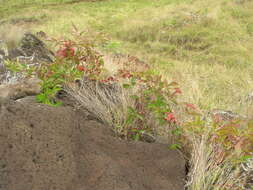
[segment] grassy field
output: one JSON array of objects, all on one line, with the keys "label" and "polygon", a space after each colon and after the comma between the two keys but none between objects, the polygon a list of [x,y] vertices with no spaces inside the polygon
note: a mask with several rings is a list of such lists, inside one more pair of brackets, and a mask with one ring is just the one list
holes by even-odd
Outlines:
[{"label": "grassy field", "polygon": [[93,2],[82,2],[70,4],[66,0],[55,4],[51,1],[33,1],[29,1],[6,5],[2,4],[0,16],[7,23],[13,23],[19,27],[28,28],[37,31],[42,30],[53,36],[60,36],[68,33],[72,22],[80,28],[87,28],[104,33],[111,37],[113,43],[121,52],[128,52],[137,56],[150,63],[157,70],[166,73],[165,76],[170,79],[174,79],[181,84],[184,94],[185,100],[195,103],[206,109],[215,108],[231,109],[237,111],[245,111],[238,102],[239,100],[252,91],[252,65],[253,55],[250,47],[253,47],[253,15],[250,11],[253,7],[253,2],[210,1],[200,2],[202,1],[177,0],[167,1],[163,0],[157,1],[118,1]]},{"label": "grassy field", "polygon": [[73,23],[81,29],[88,29],[106,34],[112,40],[108,47],[118,52],[131,54],[137,56],[150,64],[158,72],[163,73],[166,78],[175,80],[179,82],[183,92],[182,99],[198,105],[203,109],[212,109],[216,108],[232,110],[241,113],[245,113],[248,107],[240,102],[244,97],[253,91],[253,55],[252,51],[253,43],[253,2],[248,0],[211,0],[202,1],[198,0],[123,0],[112,0],[93,2],[64,0],[60,1],[50,0],[39,0],[33,1],[29,0],[11,1],[2,0],[0,5],[1,31],[11,28],[21,30],[44,31],[52,36],[58,36],[67,35]]}]

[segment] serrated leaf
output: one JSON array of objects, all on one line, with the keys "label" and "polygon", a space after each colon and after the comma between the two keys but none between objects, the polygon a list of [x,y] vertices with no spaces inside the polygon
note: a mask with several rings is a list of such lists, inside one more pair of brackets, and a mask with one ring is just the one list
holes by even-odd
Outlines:
[{"label": "serrated leaf", "polygon": [[131,87],[131,85],[129,84],[123,84],[123,88],[125,88],[126,89]]},{"label": "serrated leaf", "polygon": [[181,149],[181,145],[179,144],[171,144],[169,147],[169,149],[175,150],[176,149]]}]

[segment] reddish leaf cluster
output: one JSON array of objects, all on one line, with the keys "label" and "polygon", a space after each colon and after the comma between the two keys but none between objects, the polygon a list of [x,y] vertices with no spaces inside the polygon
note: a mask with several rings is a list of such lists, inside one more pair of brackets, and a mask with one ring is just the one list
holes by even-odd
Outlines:
[{"label": "reddish leaf cluster", "polygon": [[85,72],[83,71],[86,71],[86,68],[85,67],[81,65],[77,65],[77,70]]},{"label": "reddish leaf cluster", "polygon": [[105,79],[101,80],[102,83],[114,82],[118,80],[114,77],[111,76]]},{"label": "reddish leaf cluster", "polygon": [[119,76],[123,78],[131,78],[134,76],[129,72],[131,71],[121,69],[117,72],[119,72]]},{"label": "reddish leaf cluster", "polygon": [[69,41],[67,41],[65,42],[64,43],[63,47],[62,47],[56,52],[56,56],[60,58],[73,57],[75,54],[75,50],[72,46],[72,43]]},{"label": "reddish leaf cluster", "polygon": [[51,77],[53,73],[52,71],[48,71],[46,74],[46,77]]},{"label": "reddish leaf cluster", "polygon": [[164,117],[165,120],[170,122],[173,123],[177,123],[177,122],[176,118],[172,112],[166,112],[165,115],[165,119]]},{"label": "reddish leaf cluster", "polygon": [[188,108],[195,110],[196,109],[195,105],[188,103],[187,103],[184,105]]},{"label": "reddish leaf cluster", "polygon": [[175,91],[173,92],[172,96],[174,96],[178,94],[182,94],[182,92],[180,88],[174,88]]}]

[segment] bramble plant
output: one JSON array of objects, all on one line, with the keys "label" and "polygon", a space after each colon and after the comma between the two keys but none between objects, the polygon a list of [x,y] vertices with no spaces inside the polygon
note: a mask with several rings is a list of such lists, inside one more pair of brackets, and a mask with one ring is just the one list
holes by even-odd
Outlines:
[{"label": "bramble plant", "polygon": [[64,84],[71,82],[73,82],[78,79],[82,79],[84,75],[88,77],[92,80],[98,80],[99,75],[102,71],[103,61],[100,54],[94,50],[93,45],[88,41],[80,41],[62,40],[50,39],[57,45],[58,49],[55,55],[54,63],[40,63],[40,66],[34,65],[29,65],[25,63],[11,62],[6,62],[6,66],[11,70],[15,72],[22,72],[28,77],[34,76],[38,77],[41,81],[41,93],[35,97],[38,101],[38,102],[56,106],[62,103],[55,101],[55,96],[59,91],[63,89]]},{"label": "bramble plant", "polygon": [[[168,122],[172,130],[178,125],[171,106],[172,104],[176,105],[176,96],[182,93],[175,82],[169,83],[165,80],[162,80],[161,76],[153,74],[150,70],[139,72],[124,68],[119,69],[114,75],[105,75],[106,70],[104,66],[103,56],[97,51],[95,49],[93,42],[85,38],[77,31],[75,31],[74,38],[73,40],[61,40],[51,39],[50,41],[56,44],[57,49],[53,63],[41,63],[40,66],[31,66],[21,63],[8,62],[7,67],[13,71],[25,73],[27,77],[36,76],[41,80],[41,93],[36,96],[38,102],[56,106],[61,104],[61,102],[55,100],[56,94],[61,90],[65,84],[86,78],[93,81],[107,85],[111,85],[114,83],[119,83],[123,89],[127,91],[133,88],[139,89],[138,94],[133,94],[131,97],[135,103],[128,107],[128,115],[126,121],[122,127],[126,129],[123,136],[127,138],[132,138],[142,132],[146,132],[153,133],[153,127],[151,123],[147,122],[145,118],[151,118],[158,121],[159,124],[164,125]],[[180,131],[177,127],[174,131]]]},{"label": "bramble plant", "polygon": [[[109,85],[116,83],[120,84],[123,89],[127,91],[137,87],[138,91],[131,95],[134,104],[128,107],[128,115],[123,127],[127,130],[124,137],[131,138],[145,131],[153,134],[154,120],[160,125],[168,126],[172,134],[178,136],[179,142],[184,142],[186,137],[182,134],[187,128],[188,132],[200,135],[205,132],[205,124],[203,120],[199,120],[197,116],[190,122],[180,122],[180,119],[176,118],[177,114],[174,109],[177,105],[184,108],[184,112],[188,115],[193,115],[197,109],[195,105],[187,103],[177,103],[177,96],[183,93],[176,82],[169,82],[162,79],[162,76],[155,74],[150,70],[141,71],[134,71],[128,66],[120,69],[113,75],[105,75],[106,70],[104,66],[103,55],[96,50],[93,41],[86,38],[76,29],[72,40],[61,40],[53,39],[49,40],[56,45],[57,49],[53,63],[41,63],[39,67],[23,63],[11,62],[6,62],[7,67],[12,71],[25,73],[27,77],[35,76],[41,79],[41,93],[36,97],[39,102],[51,105],[60,105],[60,102],[55,101],[55,96],[67,83],[71,83],[84,78],[104,84]],[[241,128],[240,120],[236,123],[223,124],[213,121],[213,134],[212,141],[224,145],[224,149],[239,148],[242,152],[249,153],[250,149],[248,144],[252,144],[252,123],[248,123],[245,127]],[[135,139],[139,139],[137,136]]]},{"label": "bramble plant", "polygon": [[[53,63],[41,63],[40,66],[31,66],[21,63],[7,62],[8,68],[16,72],[24,72],[28,77],[35,76],[41,79],[41,93],[36,97],[39,102],[51,105],[60,105],[61,103],[55,100],[55,95],[69,83],[75,83],[76,80],[88,80],[100,85],[104,85],[108,87],[118,85],[122,92],[129,92],[127,94],[131,100],[132,104],[127,105],[127,115],[121,124],[115,123],[113,127],[119,132],[119,136],[129,139],[140,140],[143,133],[155,134],[158,126],[166,128],[173,138],[171,149],[179,149],[186,152],[191,152],[196,139],[201,139],[204,135],[208,135],[205,142],[211,147],[216,155],[213,159],[217,167],[221,167],[226,163],[231,163],[236,167],[245,162],[252,157],[253,137],[253,125],[251,121],[235,121],[225,122],[213,120],[209,123],[202,119],[198,111],[197,106],[187,103],[178,103],[177,96],[183,93],[176,82],[169,82],[163,79],[162,76],[155,74],[149,69],[142,71],[136,71],[129,65],[119,69],[113,74],[109,74],[105,68],[102,54],[97,51],[94,45],[94,42],[87,39],[76,30],[73,40],[50,40],[57,45],[57,49]],[[187,117],[187,121],[181,118],[182,114]],[[214,182],[220,176],[214,176]],[[112,109],[109,114],[114,114]],[[100,97],[96,98],[99,102]],[[116,118],[116,114],[112,121]],[[224,186],[224,190],[228,189]],[[101,103],[106,104],[106,102]]]}]

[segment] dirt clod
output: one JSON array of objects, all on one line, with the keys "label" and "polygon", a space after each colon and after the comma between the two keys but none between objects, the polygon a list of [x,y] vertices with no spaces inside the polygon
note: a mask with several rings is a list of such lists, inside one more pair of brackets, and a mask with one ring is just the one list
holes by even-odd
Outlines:
[{"label": "dirt clod", "polygon": [[26,190],[30,189],[39,190],[147,190],[183,190],[185,175],[185,164],[181,155],[176,150],[168,150],[166,145],[153,143],[133,142],[124,141],[114,137],[112,131],[107,127],[95,121],[89,120],[85,115],[75,111],[70,107],[66,106],[58,107],[51,107],[37,103],[33,101],[19,99],[18,101],[13,101],[0,103],[0,190]]}]

